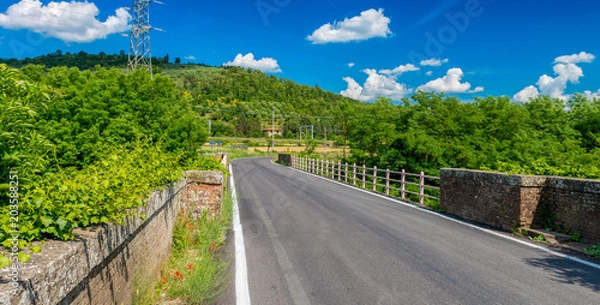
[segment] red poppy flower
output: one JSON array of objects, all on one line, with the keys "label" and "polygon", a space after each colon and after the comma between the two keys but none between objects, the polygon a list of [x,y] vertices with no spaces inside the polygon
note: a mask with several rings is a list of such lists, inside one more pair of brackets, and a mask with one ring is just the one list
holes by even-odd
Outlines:
[{"label": "red poppy flower", "polygon": [[179,279],[183,280],[183,276],[182,273],[181,273],[178,271],[176,271],[176,275]]},{"label": "red poppy flower", "polygon": [[187,264],[186,269],[189,270],[193,270],[194,268],[192,264]]}]

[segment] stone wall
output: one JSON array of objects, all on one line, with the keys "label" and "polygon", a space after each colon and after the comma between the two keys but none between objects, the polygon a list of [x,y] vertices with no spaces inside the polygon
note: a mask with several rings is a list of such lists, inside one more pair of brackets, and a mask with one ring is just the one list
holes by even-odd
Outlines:
[{"label": "stone wall", "polygon": [[520,227],[527,227],[532,224],[539,200],[541,190],[545,179],[537,177],[516,175],[510,176],[505,174],[471,170],[442,169],[440,173],[440,181],[441,195],[440,204],[447,212],[465,219],[482,223],[507,230],[511,230]]},{"label": "stone wall", "polygon": [[[146,216],[145,220],[131,218],[125,221],[124,225],[105,225],[76,230],[76,240],[66,242],[49,240],[44,246],[42,252],[33,255],[30,261],[20,265],[19,284],[20,295],[11,295],[8,301],[10,289],[8,279],[8,269],[0,271],[0,304],[20,305],[39,304],[131,304],[133,293],[139,293],[138,288],[151,283],[155,280],[171,248],[173,229],[178,213],[188,208],[197,211],[207,210],[214,214],[220,209],[223,192],[223,173],[187,172],[186,179],[178,182],[163,190],[155,191],[147,201],[147,205],[139,209],[138,213]],[[210,197],[205,201],[204,196]]]},{"label": "stone wall", "polygon": [[[540,204],[547,205],[546,211],[550,211],[550,216],[554,218],[555,224],[560,226],[573,232],[579,232],[584,239],[595,242],[600,242],[600,180],[575,179],[559,178],[549,177],[541,195]],[[541,225],[543,213],[536,219],[536,224]]]},{"label": "stone wall", "polygon": [[593,242],[600,242],[600,181],[596,180],[573,179],[567,178],[523,175],[508,175],[499,173],[469,170],[449,169],[442,169],[440,175],[441,198],[440,203],[442,208],[450,214],[469,220],[510,231],[517,228],[541,227],[546,217],[552,217],[556,224],[576,232],[580,232],[583,238]]}]

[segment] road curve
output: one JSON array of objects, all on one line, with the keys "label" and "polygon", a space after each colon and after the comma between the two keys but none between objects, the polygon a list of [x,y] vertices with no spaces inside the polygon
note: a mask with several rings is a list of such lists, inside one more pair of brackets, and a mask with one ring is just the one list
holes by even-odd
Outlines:
[{"label": "road curve", "polygon": [[498,237],[443,218],[291,169],[272,164],[268,158],[234,160],[233,169],[246,248],[251,303],[256,305],[307,304],[339,305],[358,304],[600,304],[600,270]]}]

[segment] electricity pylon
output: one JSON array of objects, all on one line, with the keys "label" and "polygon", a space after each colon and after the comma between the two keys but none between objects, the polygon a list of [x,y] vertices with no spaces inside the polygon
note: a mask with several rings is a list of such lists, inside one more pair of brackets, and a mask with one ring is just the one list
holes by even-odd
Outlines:
[{"label": "electricity pylon", "polygon": [[[154,0],[134,0],[132,7],[128,10],[131,12],[132,18],[131,32],[126,36],[130,36],[130,49],[128,57],[127,72],[142,68],[147,70],[152,76],[152,67],[150,41],[150,32],[153,28],[150,24],[150,3],[154,2],[159,4],[163,4],[161,2]],[[163,31],[155,27],[154,29],[161,31]]]}]

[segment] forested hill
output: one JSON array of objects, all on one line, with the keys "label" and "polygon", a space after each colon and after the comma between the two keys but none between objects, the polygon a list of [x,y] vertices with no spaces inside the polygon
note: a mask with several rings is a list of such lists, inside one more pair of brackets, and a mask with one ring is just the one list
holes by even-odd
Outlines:
[{"label": "forested hill", "polygon": [[[168,54],[163,57],[153,57],[152,61],[155,73],[171,77],[178,88],[184,91],[186,95],[192,97],[197,110],[204,117],[212,120],[212,135],[225,136],[261,137],[263,125],[271,124],[272,110],[275,114],[276,125],[282,128],[285,136],[289,138],[297,136],[300,125],[314,125],[315,137],[321,137],[327,129],[330,135],[341,135],[345,127],[336,117],[344,116],[352,105],[357,105],[358,102],[316,87],[298,84],[290,80],[278,78],[259,71],[234,67],[213,67],[202,64],[182,64],[180,58],[170,59]],[[78,53],[65,53],[58,50],[53,53],[23,60],[11,59],[0,59],[0,63],[4,63],[15,68],[21,68],[30,65],[41,65],[48,69],[54,67],[75,67],[81,70],[94,70],[97,65],[108,68],[114,67],[125,70],[128,55],[123,51],[118,54],[89,54],[82,51]]]},{"label": "forested hill", "polygon": [[313,125],[316,138],[321,136],[327,128],[330,134],[341,134],[344,127],[342,122],[336,119],[343,115],[351,107],[360,104],[358,102],[316,87],[301,85],[289,80],[267,75],[259,71],[242,69],[237,67],[219,68],[199,67],[193,70],[189,70],[173,75],[176,70],[164,71],[175,79],[178,86],[184,89],[186,93],[192,95],[201,115],[213,119],[213,135],[228,135],[261,136],[261,124],[271,124],[271,117],[274,111],[276,124],[282,128],[286,137],[294,137],[301,125]]}]

